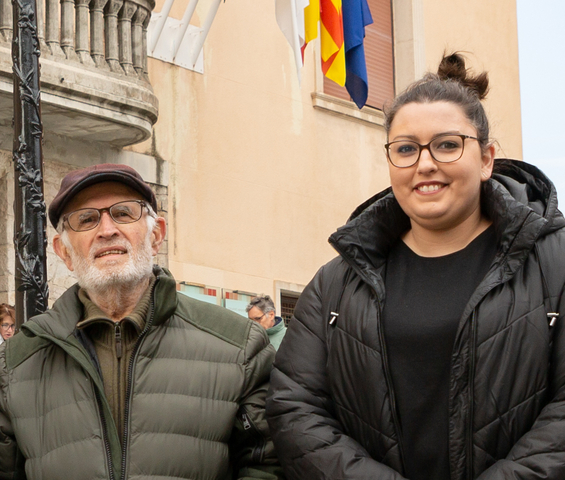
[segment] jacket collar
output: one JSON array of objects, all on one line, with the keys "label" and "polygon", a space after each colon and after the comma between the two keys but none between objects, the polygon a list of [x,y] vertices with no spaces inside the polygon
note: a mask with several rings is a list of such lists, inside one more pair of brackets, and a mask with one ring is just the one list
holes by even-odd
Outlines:
[{"label": "jacket collar", "polygon": [[[54,303],[53,308],[44,313],[34,317],[22,325],[22,330],[24,334],[32,336],[37,335],[45,335],[64,340],[73,335],[77,324],[83,317],[83,305],[78,296],[79,287],[77,283],[70,288]],[[168,270],[154,265],[153,273],[156,277],[149,314],[149,318],[153,317],[152,326],[162,325],[174,312],[177,304],[176,287],[176,281]]]},{"label": "jacket collar", "polygon": [[[507,273],[513,272],[521,265],[537,238],[565,225],[563,217],[557,208],[557,200],[555,188],[549,179],[535,167],[522,162],[505,160],[497,160],[498,172],[492,178],[483,184],[482,199],[483,209],[493,222],[499,245],[498,262],[503,263]],[[362,273],[370,277],[375,275],[375,269],[382,267],[391,248],[403,233],[410,228],[409,219],[400,207],[390,187],[367,201],[355,210],[347,224],[337,230],[329,239],[330,243],[344,259]]]}]

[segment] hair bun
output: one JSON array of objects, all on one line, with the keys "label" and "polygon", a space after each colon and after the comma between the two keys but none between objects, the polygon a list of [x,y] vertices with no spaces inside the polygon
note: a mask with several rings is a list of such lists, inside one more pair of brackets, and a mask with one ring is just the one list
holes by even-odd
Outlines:
[{"label": "hair bun", "polygon": [[442,80],[449,80],[458,82],[475,93],[481,101],[487,96],[489,88],[488,74],[483,72],[475,76],[470,75],[469,71],[465,66],[465,60],[463,56],[457,53],[454,53],[444,56],[439,65],[437,75]]}]

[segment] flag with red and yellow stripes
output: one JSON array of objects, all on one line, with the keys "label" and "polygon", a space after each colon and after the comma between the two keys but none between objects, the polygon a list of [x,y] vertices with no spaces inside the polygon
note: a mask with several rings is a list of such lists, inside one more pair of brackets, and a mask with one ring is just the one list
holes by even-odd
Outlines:
[{"label": "flag with red and yellow stripes", "polygon": [[345,51],[343,31],[342,4],[342,0],[320,0],[320,32],[322,64],[322,68],[324,75],[341,86],[345,86],[346,76]]},{"label": "flag with red and yellow stripes", "polygon": [[[303,63],[304,51],[308,43],[318,37],[318,23],[320,27],[320,37],[322,64],[322,70],[325,76],[341,86],[346,86],[352,98],[360,109],[364,105],[367,97],[367,84],[365,62],[363,47],[364,27],[373,22],[366,0],[276,0],[276,8],[277,20],[295,53],[297,72],[300,79],[300,69]],[[344,20],[344,9],[347,15]]]}]

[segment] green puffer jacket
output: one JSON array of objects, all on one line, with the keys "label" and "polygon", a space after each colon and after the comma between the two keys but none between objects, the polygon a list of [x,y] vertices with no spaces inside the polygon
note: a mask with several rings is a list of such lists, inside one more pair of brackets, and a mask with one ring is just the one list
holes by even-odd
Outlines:
[{"label": "green puffer jacket", "polygon": [[0,346],[0,479],[26,478],[30,480],[94,479],[184,479],[279,478],[279,470],[264,415],[264,405],[269,375],[275,352],[262,328],[230,311],[177,294],[175,281],[167,271],[156,268],[157,280],[152,293],[152,305],[145,328],[136,345],[129,368],[130,383],[127,388],[124,438],[120,440],[104,393],[102,381],[94,360],[75,335],[75,326],[83,314],[77,286],[72,287],[55,303],[53,309],[32,319],[22,326],[22,333]]}]

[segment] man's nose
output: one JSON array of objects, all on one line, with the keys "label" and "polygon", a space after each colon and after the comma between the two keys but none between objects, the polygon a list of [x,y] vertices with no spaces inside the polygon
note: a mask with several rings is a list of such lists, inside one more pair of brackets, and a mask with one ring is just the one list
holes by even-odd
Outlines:
[{"label": "man's nose", "polygon": [[108,211],[102,211],[100,221],[98,227],[98,234],[105,236],[115,234],[118,230],[116,222],[112,218]]}]

